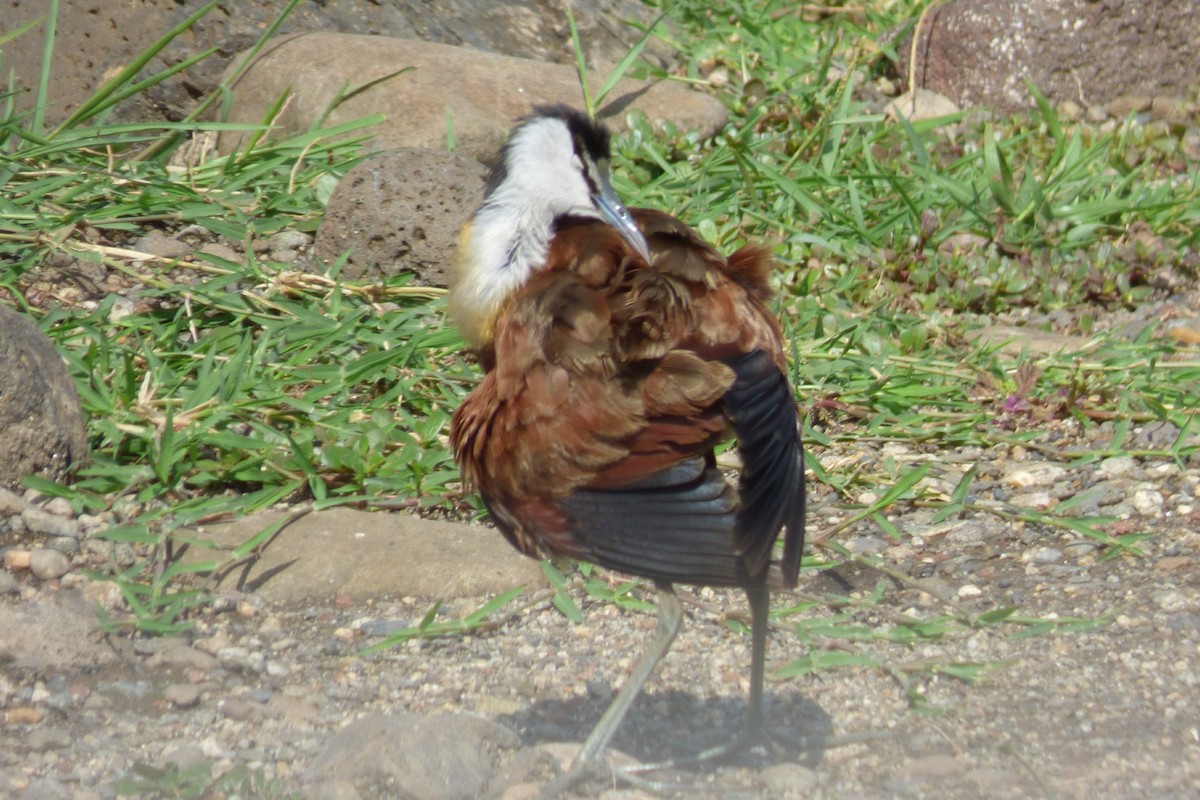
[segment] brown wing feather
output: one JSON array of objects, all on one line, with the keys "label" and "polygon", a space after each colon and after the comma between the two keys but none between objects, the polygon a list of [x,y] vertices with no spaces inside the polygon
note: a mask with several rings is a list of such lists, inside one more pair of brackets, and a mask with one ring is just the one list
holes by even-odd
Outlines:
[{"label": "brown wing feather", "polygon": [[[711,462],[712,446],[736,430],[749,441],[759,419],[785,429],[788,421],[756,400],[763,370],[734,370],[739,358],[760,350],[782,378],[784,363],[779,328],[765,306],[771,262],[762,248],[743,248],[727,260],[685,225],[662,212],[638,209],[632,211],[651,248],[653,266],[642,264],[613,229],[599,223],[575,220],[561,225],[551,245],[546,268],[513,296],[498,315],[492,370],[454,416],[450,437],[465,477],[479,488],[496,523],[519,549],[530,554],[546,551],[608,563],[636,572],[637,555],[627,549],[657,536],[660,553],[670,553],[674,540],[713,554],[712,564],[674,567],[665,556],[640,573],[671,580],[737,583],[761,579],[781,522],[788,523],[788,557],[799,551],[796,513],[753,516],[740,511]],[[750,484],[744,477],[738,493],[778,503],[795,510],[796,464],[779,471],[775,462],[798,459],[799,439],[787,430],[771,434],[774,444],[750,451]],[[623,530],[652,518],[660,522],[648,530]]]}]

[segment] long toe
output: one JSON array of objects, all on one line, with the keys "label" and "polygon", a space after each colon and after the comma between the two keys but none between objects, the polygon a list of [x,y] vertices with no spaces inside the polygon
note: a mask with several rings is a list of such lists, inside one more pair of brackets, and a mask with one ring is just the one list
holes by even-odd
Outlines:
[{"label": "long toe", "polygon": [[736,739],[689,755],[675,757],[664,761],[635,765],[620,771],[628,775],[640,775],[653,772],[692,767],[729,761],[759,751],[768,759],[781,761],[794,759],[807,748],[808,742],[802,737],[792,736],[763,725],[757,725],[747,730]]}]

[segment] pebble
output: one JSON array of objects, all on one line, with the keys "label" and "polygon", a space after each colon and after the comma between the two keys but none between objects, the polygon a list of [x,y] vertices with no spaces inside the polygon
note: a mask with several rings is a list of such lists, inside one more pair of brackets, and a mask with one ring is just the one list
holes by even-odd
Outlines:
[{"label": "pebble", "polygon": [[1154,592],[1151,596],[1154,602],[1162,609],[1169,612],[1178,612],[1188,609],[1188,601],[1182,592],[1176,589],[1165,589]]},{"label": "pebble", "polygon": [[42,711],[29,706],[19,706],[7,709],[4,713],[4,717],[6,724],[12,725],[27,724],[35,724],[41,722],[45,715]]},{"label": "pebble", "polygon": [[1135,472],[1138,469],[1137,464],[1133,457],[1129,456],[1114,456],[1105,459],[1100,462],[1098,466],[1098,471],[1109,478],[1128,476]]},{"label": "pebble", "polygon": [[820,782],[819,775],[813,770],[797,763],[782,763],[763,769],[761,776],[762,781],[770,796],[784,796],[790,793],[809,793],[816,789]]},{"label": "pebble", "polygon": [[70,561],[64,553],[50,549],[37,549],[30,552],[29,569],[37,578],[44,581],[56,579],[66,574],[70,567]]},{"label": "pebble", "polygon": [[56,536],[78,537],[79,533],[78,523],[72,518],[66,518],[49,512],[40,508],[26,508],[21,514],[21,518],[28,531]]},{"label": "pebble", "polygon": [[201,695],[201,691],[199,687],[191,684],[170,684],[164,689],[163,698],[178,708],[190,708],[198,705]]},{"label": "pebble", "polygon": [[964,766],[954,756],[947,754],[935,754],[914,759],[903,766],[900,771],[906,776],[914,778],[942,778],[965,772]]},{"label": "pebble", "polygon": [[14,594],[18,594],[20,590],[20,584],[12,574],[7,571],[0,571],[0,595]]},{"label": "pebble", "polygon": [[69,556],[78,553],[80,549],[79,539],[68,536],[58,536],[47,541],[47,548],[56,550]]},{"label": "pebble", "polygon": [[1043,510],[1051,507],[1055,502],[1048,491],[1036,491],[1034,492],[1026,492],[1013,495],[1009,500],[1012,505],[1039,510]]},{"label": "pebble", "polygon": [[1003,479],[1005,483],[1018,488],[1047,487],[1051,486],[1061,480],[1067,473],[1066,468],[1054,463],[1041,463],[1022,466],[1012,471]]},{"label": "pebble", "polygon": [[234,263],[241,263],[243,260],[242,255],[233,249],[225,245],[218,243],[209,243],[200,247],[198,252],[213,256],[222,260]]},{"label": "pebble", "polygon": [[284,230],[267,237],[268,248],[273,258],[278,259],[280,255],[290,252],[299,251],[310,246],[311,238],[303,232],[292,230]]},{"label": "pebble", "polygon": [[1063,558],[1063,552],[1057,549],[1048,547],[1043,547],[1034,552],[1032,559],[1040,563],[1051,564],[1059,563]]},{"label": "pebble", "polygon": [[68,731],[58,728],[39,727],[30,732],[25,739],[26,746],[33,752],[44,752],[60,750],[67,747],[71,744],[72,738]]},{"label": "pebble", "polygon": [[191,669],[203,671],[210,671],[218,666],[218,659],[211,654],[181,643],[174,643],[160,652],[159,657],[164,664],[170,667],[178,669]]},{"label": "pebble", "polygon": [[1157,490],[1141,488],[1134,490],[1129,498],[1131,505],[1142,515],[1151,517],[1160,516],[1163,504],[1163,497]]},{"label": "pebble", "polygon": [[54,497],[45,503],[43,507],[47,512],[61,517],[65,517],[69,518],[74,517],[74,510],[69,500],[64,497]]},{"label": "pebble", "polygon": [[191,252],[191,248],[186,244],[166,235],[158,230],[150,233],[136,240],[133,250],[162,258],[172,259],[181,257]]},{"label": "pebble", "polygon": [[266,657],[261,653],[238,646],[230,646],[219,649],[216,654],[217,660],[222,667],[242,672],[261,673],[265,671],[266,665]]}]

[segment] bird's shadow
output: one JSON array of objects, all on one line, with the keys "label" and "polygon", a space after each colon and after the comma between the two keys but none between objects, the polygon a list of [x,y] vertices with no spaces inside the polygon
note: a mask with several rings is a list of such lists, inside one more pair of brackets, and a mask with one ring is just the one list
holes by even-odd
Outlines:
[{"label": "bird's shadow", "polygon": [[[700,698],[686,692],[671,690],[638,697],[613,739],[611,746],[643,763],[657,762],[673,758],[683,758],[732,741],[744,732],[745,698]],[[583,742],[613,697],[609,692],[601,690],[595,695],[580,699],[543,698],[498,721],[520,732],[526,746],[562,741]],[[772,731],[787,741],[796,740],[795,755],[787,759],[814,768],[822,761],[827,743],[833,734],[832,719],[818,704],[796,692],[767,695],[767,719]],[[784,760],[756,750],[733,759],[732,763],[764,765]]]}]

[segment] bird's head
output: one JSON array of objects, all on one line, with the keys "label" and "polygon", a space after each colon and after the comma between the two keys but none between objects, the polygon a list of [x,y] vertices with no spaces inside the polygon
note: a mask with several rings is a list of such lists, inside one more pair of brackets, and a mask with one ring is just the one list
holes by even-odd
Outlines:
[{"label": "bird's head", "polygon": [[490,342],[497,312],[505,299],[544,266],[556,223],[563,218],[599,219],[612,226],[643,260],[650,262],[649,245],[613,189],[610,180],[610,135],[606,128],[577,110],[562,106],[539,108],[512,131],[488,185],[483,204],[463,231],[459,262],[452,276],[450,302],[453,317],[469,343],[477,347]]}]

